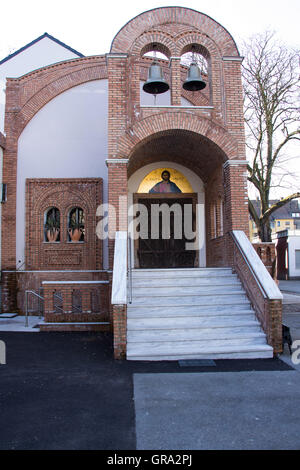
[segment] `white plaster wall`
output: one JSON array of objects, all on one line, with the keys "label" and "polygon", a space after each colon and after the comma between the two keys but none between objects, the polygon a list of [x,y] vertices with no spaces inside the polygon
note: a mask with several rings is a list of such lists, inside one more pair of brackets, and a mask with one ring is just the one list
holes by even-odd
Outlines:
[{"label": "white plaster wall", "polygon": [[0,65],[0,131],[4,131],[5,90],[6,78],[15,78],[42,67],[55,63],[74,58],[78,58],[78,56],[64,47],[55,42],[49,38],[45,37],[15,56],[6,61]]},{"label": "white plaster wall", "polygon": [[295,256],[295,250],[300,250],[300,230],[298,235],[293,236],[289,235],[288,240],[288,246],[289,266],[289,277],[300,277],[300,269],[296,269]]},{"label": "white plaster wall", "polygon": [[[59,95],[43,107],[32,119],[21,134],[18,145],[17,186],[17,220],[16,224],[17,234],[16,244],[17,268],[22,269],[25,259],[25,178],[78,178],[99,177],[103,178],[104,192],[104,202],[107,202],[107,169],[105,161],[107,157],[108,129],[107,119],[108,103],[108,80],[98,80],[89,82],[73,88]],[[107,258],[107,246],[104,245],[104,257],[105,269],[108,265]]]},{"label": "white plaster wall", "polygon": [[[190,183],[195,193],[197,193],[198,198],[197,205],[197,237],[196,244],[199,251],[199,267],[206,267],[206,240],[205,235],[206,231],[205,226],[205,190],[203,181],[192,171],[182,165],[168,161],[162,161],[146,165],[135,172],[128,180],[128,204],[129,206],[133,204],[133,194],[137,192],[140,184],[146,176],[148,174],[155,169],[164,167],[173,168],[181,172],[187,179]],[[133,241],[131,250],[132,254],[132,266],[134,266],[134,256]]]}]

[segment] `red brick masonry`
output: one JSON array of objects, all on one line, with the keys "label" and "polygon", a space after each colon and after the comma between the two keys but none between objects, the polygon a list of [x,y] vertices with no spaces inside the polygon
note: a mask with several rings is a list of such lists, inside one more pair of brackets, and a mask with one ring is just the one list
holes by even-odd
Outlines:
[{"label": "red brick masonry", "polygon": [[267,337],[268,344],[274,348],[274,355],[280,354],[282,351],[282,300],[272,300],[266,297],[241,253],[236,243],[234,243],[234,261],[233,265],[244,287],[252,305],[256,313],[256,315]]}]

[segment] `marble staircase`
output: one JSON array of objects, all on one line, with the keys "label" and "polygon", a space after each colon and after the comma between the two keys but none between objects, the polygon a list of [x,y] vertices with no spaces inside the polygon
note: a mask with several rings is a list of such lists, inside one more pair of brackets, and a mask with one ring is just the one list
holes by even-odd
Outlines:
[{"label": "marble staircase", "polygon": [[265,335],[262,330],[243,288],[236,275],[232,273],[231,268],[195,268],[193,269],[136,269],[132,271],[132,303],[127,306],[127,360],[148,360],[152,361],[167,360],[194,359],[262,358],[273,358],[273,348],[267,344]]}]

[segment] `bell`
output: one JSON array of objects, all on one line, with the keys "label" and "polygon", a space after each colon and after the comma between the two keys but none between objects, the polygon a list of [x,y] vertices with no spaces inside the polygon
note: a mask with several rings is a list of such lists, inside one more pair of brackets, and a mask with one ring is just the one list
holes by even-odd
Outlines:
[{"label": "bell", "polygon": [[200,70],[197,64],[193,62],[190,65],[186,81],[183,84],[183,88],[188,91],[198,91],[203,89],[206,87],[206,83],[203,80],[201,76]]},{"label": "bell", "polygon": [[169,86],[165,79],[164,80],[162,69],[160,65],[155,62],[153,62],[149,68],[148,73],[148,78],[146,82],[145,82],[143,86],[143,90],[147,93],[149,93],[155,95],[163,93],[169,90]]}]

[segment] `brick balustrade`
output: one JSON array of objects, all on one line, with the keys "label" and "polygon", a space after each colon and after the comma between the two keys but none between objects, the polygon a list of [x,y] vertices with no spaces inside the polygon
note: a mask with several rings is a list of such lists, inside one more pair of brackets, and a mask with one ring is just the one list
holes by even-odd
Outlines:
[{"label": "brick balustrade", "polygon": [[[109,281],[43,281],[44,303],[44,314],[46,322],[84,322],[109,321],[110,317],[109,312]],[[80,307],[76,306],[74,302],[74,292],[81,297]],[[92,302],[92,295],[97,295],[98,301]],[[57,305],[60,300],[62,305]]]}]

